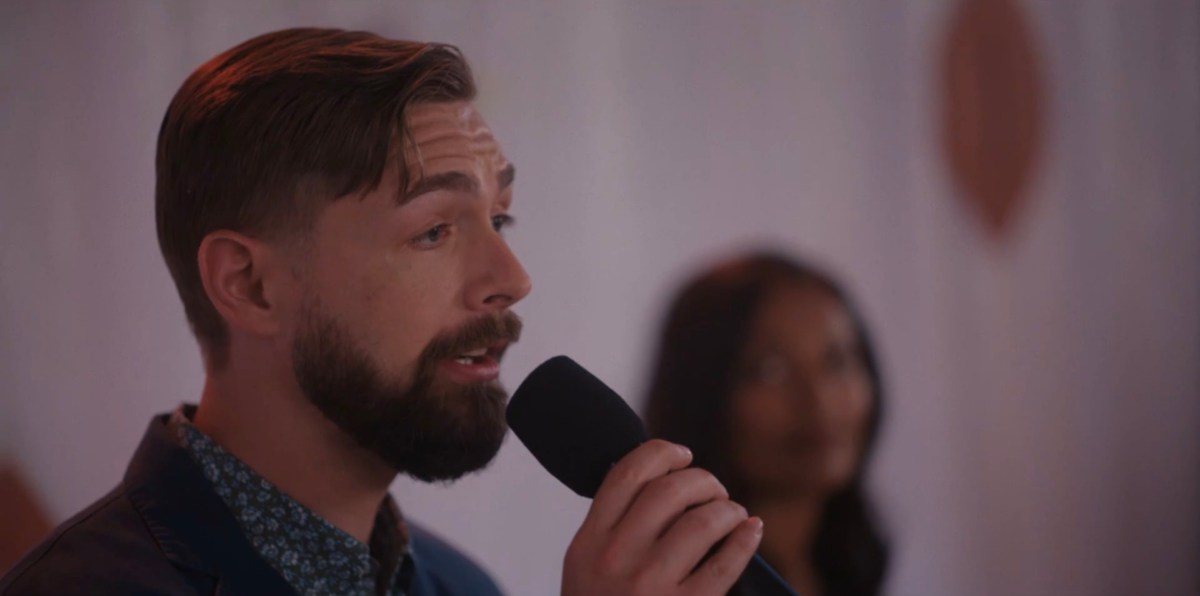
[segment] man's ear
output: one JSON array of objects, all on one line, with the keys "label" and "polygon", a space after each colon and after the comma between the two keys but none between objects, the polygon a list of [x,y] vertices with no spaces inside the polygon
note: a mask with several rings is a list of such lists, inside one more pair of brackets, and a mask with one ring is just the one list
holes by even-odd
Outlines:
[{"label": "man's ear", "polygon": [[272,294],[264,286],[272,259],[271,248],[261,241],[229,230],[219,230],[209,234],[202,240],[198,252],[199,273],[206,295],[231,329],[238,329],[256,335],[273,335],[281,330],[280,307],[271,300]]}]

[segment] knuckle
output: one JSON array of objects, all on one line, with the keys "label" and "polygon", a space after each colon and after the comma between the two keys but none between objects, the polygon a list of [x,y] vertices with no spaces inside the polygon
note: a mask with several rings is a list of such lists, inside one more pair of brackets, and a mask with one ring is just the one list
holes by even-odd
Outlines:
[{"label": "knuckle", "polygon": [[688,468],[674,473],[680,476],[681,480],[685,479],[689,486],[693,488],[697,494],[702,494],[708,496],[717,495],[723,497],[727,497],[728,493],[724,486],[718,478],[710,472],[701,468]]},{"label": "knuckle", "polygon": [[645,448],[652,451],[655,457],[660,458],[669,458],[676,457],[682,453],[684,449],[683,446],[661,439],[656,438],[647,442]]},{"label": "knuckle", "polygon": [[745,532],[739,532],[735,533],[735,537],[736,543],[742,547],[747,552],[754,553],[757,548],[760,539],[755,533],[747,531]]},{"label": "knuckle", "polygon": [[727,525],[740,523],[748,517],[746,510],[738,503],[729,500],[725,500],[721,502],[721,516],[722,525]]},{"label": "knuckle", "polygon": [[648,441],[639,447],[636,451],[645,452],[648,456],[657,458],[666,455],[673,448],[672,444],[662,439],[655,438]]},{"label": "knuckle", "polygon": [[671,474],[655,479],[647,486],[646,490],[651,497],[657,500],[676,502],[682,500],[686,492],[686,478],[679,473]]},{"label": "knuckle", "polygon": [[726,500],[724,502],[728,508],[732,511],[735,517],[740,521],[744,520],[748,518],[748,513],[744,506],[732,500]]},{"label": "knuckle", "polygon": [[713,474],[705,470],[697,469],[699,473],[701,482],[712,492],[728,498],[728,491],[722,482]]},{"label": "knuckle", "polygon": [[622,550],[611,545],[600,551],[594,563],[596,572],[603,577],[615,577],[621,574],[623,563]]},{"label": "knuckle", "polygon": [[718,528],[723,517],[722,511],[712,507],[704,507],[693,511],[690,515],[692,524],[707,533]]},{"label": "knuckle", "polygon": [[583,558],[581,552],[582,548],[576,539],[569,544],[563,557],[564,567],[575,567],[578,562]]},{"label": "knuckle", "polygon": [[631,465],[617,465],[610,470],[605,481],[621,485],[635,483],[639,481],[640,477],[637,469]]},{"label": "knuckle", "polygon": [[629,594],[636,596],[648,596],[661,594],[662,590],[658,583],[656,576],[648,570],[641,570],[632,577],[629,586]]},{"label": "knuckle", "polygon": [[655,479],[648,484],[645,490],[653,499],[671,503],[679,507],[696,505],[718,499],[726,499],[728,495],[721,484],[710,473],[697,469],[686,469]]},{"label": "knuckle", "polygon": [[703,530],[707,533],[712,533],[722,529],[727,525],[733,511],[726,503],[720,503],[712,507],[706,507],[695,510],[695,523]]},{"label": "knuckle", "polygon": [[718,558],[714,558],[709,561],[705,568],[707,573],[714,579],[721,580],[726,578],[732,575],[733,570],[730,564],[725,560]]},{"label": "knuckle", "polygon": [[681,518],[681,522],[686,523],[696,530],[707,535],[724,534],[730,530],[731,526],[745,519],[747,514],[743,506],[731,501],[725,500],[711,503],[691,510]]},{"label": "knuckle", "polygon": [[652,438],[645,442],[645,448],[658,450],[660,451],[671,447],[673,444],[663,439],[657,438]]}]

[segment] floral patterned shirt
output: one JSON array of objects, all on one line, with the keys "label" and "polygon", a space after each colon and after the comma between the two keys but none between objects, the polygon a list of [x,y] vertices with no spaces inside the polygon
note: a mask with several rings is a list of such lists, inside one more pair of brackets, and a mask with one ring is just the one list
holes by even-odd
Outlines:
[{"label": "floral patterned shirt", "polygon": [[369,595],[404,596],[411,582],[413,564],[409,555],[407,535],[401,514],[389,495],[376,517],[369,545],[359,541],[285,494],[195,427],[190,420],[195,408],[186,404],[172,414],[171,423],[178,438],[231,511],[254,548],[300,595]]}]

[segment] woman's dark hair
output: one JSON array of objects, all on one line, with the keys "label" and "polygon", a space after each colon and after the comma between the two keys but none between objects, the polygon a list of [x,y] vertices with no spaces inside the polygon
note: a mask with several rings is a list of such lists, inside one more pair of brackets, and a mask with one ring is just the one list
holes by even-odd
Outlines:
[{"label": "woman's dark hair", "polygon": [[878,363],[860,314],[833,278],[815,268],[773,253],[759,252],[721,264],[687,283],[672,303],[663,331],[647,404],[646,421],[651,435],[688,446],[693,452],[695,465],[710,470],[726,485],[735,500],[745,500],[747,488],[730,459],[730,398],[738,381],[738,371],[753,320],[765,297],[782,286],[803,285],[825,290],[841,302],[854,321],[863,360],[873,390],[863,455],[850,482],[830,497],[824,505],[813,547],[813,563],[825,593],[833,595],[877,594],[880,590],[887,566],[888,550],[865,492],[863,475],[878,433],[882,412],[883,392]]}]

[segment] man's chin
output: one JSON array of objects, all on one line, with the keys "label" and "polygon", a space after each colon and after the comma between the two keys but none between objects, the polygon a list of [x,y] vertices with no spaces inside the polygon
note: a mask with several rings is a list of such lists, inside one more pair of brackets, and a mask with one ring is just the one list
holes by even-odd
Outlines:
[{"label": "man's chin", "polygon": [[398,472],[427,483],[452,483],[465,476],[485,470],[494,460],[507,435],[507,425],[497,439],[488,444],[478,441],[471,445],[463,445],[460,441],[456,445],[428,446],[421,457],[405,457],[403,462],[394,462],[393,467]]},{"label": "man's chin", "polygon": [[315,406],[358,444],[397,471],[425,481],[451,481],[486,467],[498,452],[507,433],[505,410],[508,395],[498,382],[499,364],[506,345],[519,333],[519,321],[513,316],[502,319],[482,319],[450,336],[433,340],[419,358],[409,383],[386,375],[365,350],[360,350],[333,317],[323,315],[315,305],[309,305],[306,323],[293,343],[293,367],[299,387]]},{"label": "man's chin", "polygon": [[461,384],[449,380],[439,379],[435,377],[424,398],[432,411],[422,412],[419,423],[414,426],[411,421],[396,420],[393,428],[400,432],[391,433],[373,451],[400,472],[426,482],[449,482],[486,468],[496,456],[508,432],[504,411],[508,395],[496,379],[481,383]]}]

